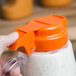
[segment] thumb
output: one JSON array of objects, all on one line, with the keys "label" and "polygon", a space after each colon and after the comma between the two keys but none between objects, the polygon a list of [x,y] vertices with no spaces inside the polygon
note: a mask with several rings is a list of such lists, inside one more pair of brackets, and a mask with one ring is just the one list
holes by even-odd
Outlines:
[{"label": "thumb", "polygon": [[6,47],[11,45],[12,44],[17,40],[19,36],[18,32],[14,32],[8,35],[4,35],[0,36],[0,57],[1,55],[4,51]]},{"label": "thumb", "polygon": [[18,38],[19,36],[18,32],[14,32],[8,35],[7,36],[5,43],[5,46],[9,46],[15,42]]}]

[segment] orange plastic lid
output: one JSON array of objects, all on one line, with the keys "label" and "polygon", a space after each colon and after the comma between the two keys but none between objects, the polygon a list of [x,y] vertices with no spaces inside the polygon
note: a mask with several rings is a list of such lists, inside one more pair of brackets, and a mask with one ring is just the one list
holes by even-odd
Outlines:
[{"label": "orange plastic lid", "polygon": [[26,25],[22,27],[21,26],[15,30],[15,31],[19,33],[19,39],[13,44],[9,47],[9,48],[13,50],[17,50],[18,48],[22,46],[25,50],[24,51],[22,50],[18,50],[29,55],[36,50],[37,51],[49,51],[58,49],[62,47],[66,44],[68,40],[67,35],[66,22],[66,18],[62,16],[56,15],[52,15],[45,17],[41,17],[34,19],[30,20],[27,25]]}]

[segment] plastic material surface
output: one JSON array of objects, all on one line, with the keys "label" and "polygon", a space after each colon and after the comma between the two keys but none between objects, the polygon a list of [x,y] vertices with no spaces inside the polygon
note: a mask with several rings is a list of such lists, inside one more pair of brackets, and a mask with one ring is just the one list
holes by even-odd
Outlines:
[{"label": "plastic material surface", "polygon": [[35,52],[30,55],[31,56],[26,56],[25,54],[21,53],[19,53],[19,57],[23,57],[24,59],[24,61],[22,62],[26,63],[22,66],[21,67],[21,72],[23,76],[76,76],[76,64],[74,55],[71,43],[69,40],[68,43],[62,48],[55,50],[51,51],[53,50],[46,52]]},{"label": "plastic material surface", "polygon": [[34,51],[36,50],[39,51],[48,51],[58,49],[62,47],[66,44],[68,39],[67,38],[66,22],[66,18],[62,16],[56,15],[50,15],[50,16],[35,18],[37,19],[33,19],[28,22],[27,25],[22,27],[21,26],[15,31],[19,33],[19,39],[12,45],[9,47],[13,50],[16,50],[20,47],[22,46],[25,50],[23,51],[24,50],[20,51],[29,55]]}]

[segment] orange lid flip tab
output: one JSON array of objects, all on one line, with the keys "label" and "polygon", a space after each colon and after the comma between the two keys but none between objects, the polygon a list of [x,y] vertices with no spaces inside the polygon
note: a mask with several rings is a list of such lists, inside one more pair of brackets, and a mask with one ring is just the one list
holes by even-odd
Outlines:
[{"label": "orange lid flip tab", "polygon": [[[66,22],[66,18],[62,16],[56,15],[51,15],[49,16],[36,18],[31,20],[27,23],[28,24],[22,27],[23,26],[21,26],[14,31],[19,33],[19,37],[17,41],[9,47],[10,49],[14,50],[18,50],[28,55],[32,54],[34,51],[48,51],[58,49],[62,47],[66,44],[68,39],[67,40],[67,35]],[[24,47],[22,48],[26,50],[19,49],[19,47]]]}]

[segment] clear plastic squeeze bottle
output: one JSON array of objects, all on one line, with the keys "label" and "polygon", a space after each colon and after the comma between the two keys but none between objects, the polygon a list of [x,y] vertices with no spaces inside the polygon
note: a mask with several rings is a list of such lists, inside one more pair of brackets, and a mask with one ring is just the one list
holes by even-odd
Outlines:
[{"label": "clear plastic squeeze bottle", "polygon": [[[24,59],[23,62],[24,63],[22,67],[21,66],[21,71],[23,76],[76,76],[76,67],[74,55],[72,45],[70,41],[71,40],[68,40],[67,30],[66,25],[66,18],[62,16],[56,15],[51,15],[49,16],[36,18],[29,21],[27,25],[22,27],[23,26],[21,26],[15,30],[15,31],[19,33],[20,37],[19,38],[14,44],[9,47],[14,50],[18,49],[20,51],[19,56],[20,57],[22,57]],[[22,47],[22,49],[21,49],[18,47]]]}]

